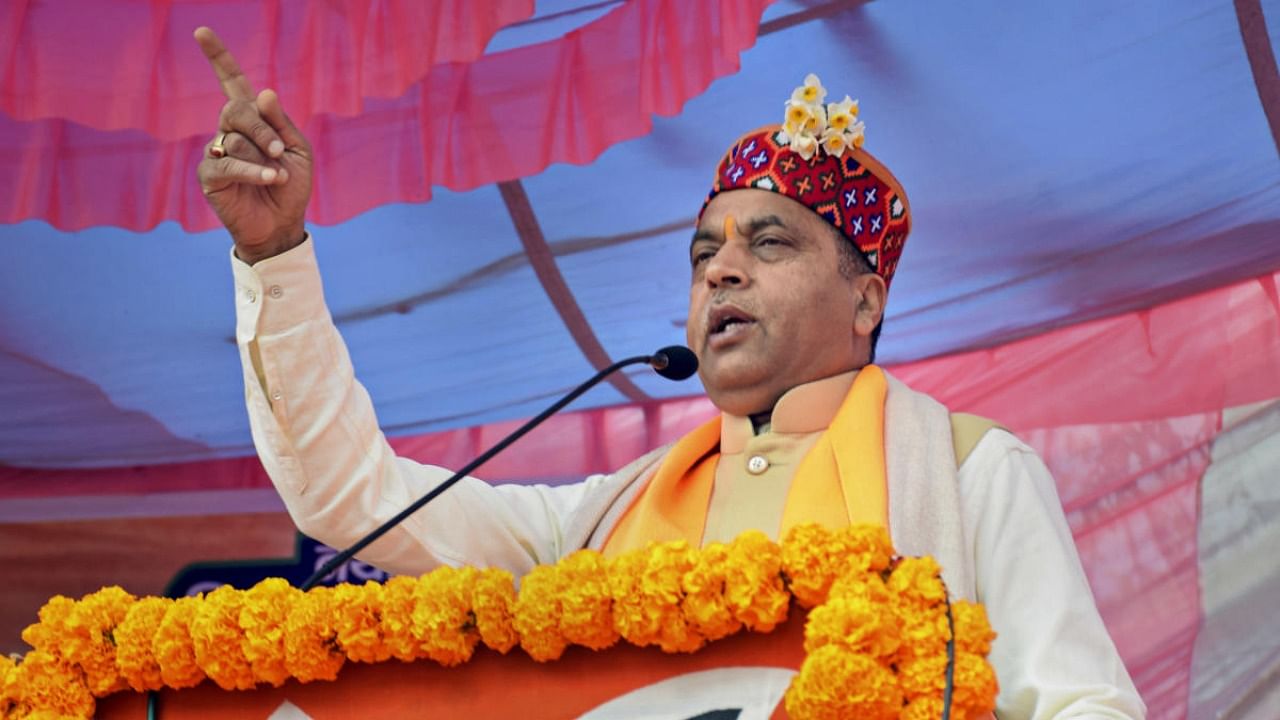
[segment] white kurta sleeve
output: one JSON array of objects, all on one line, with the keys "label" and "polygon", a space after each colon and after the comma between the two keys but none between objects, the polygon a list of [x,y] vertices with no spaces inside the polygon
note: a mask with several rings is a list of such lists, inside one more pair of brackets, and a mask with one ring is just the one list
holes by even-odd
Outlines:
[{"label": "white kurta sleeve", "polygon": [[[347,350],[326,306],[311,239],[296,248],[251,266],[232,255],[237,314],[236,338],[242,361],[251,431],[260,459],[299,529],[333,547],[346,547],[449,477],[452,471],[397,457],[379,429],[369,395],[356,378]],[[421,573],[441,564],[503,567],[519,575],[577,548],[562,548],[563,528],[583,496],[602,475],[581,483],[557,487],[512,485],[494,486],[472,477],[463,480],[364,551],[360,558],[393,573]]]},{"label": "white kurta sleeve", "polygon": [[1030,718],[1143,718],[1144,706],[1101,619],[1079,559],[1051,474],[1034,451],[1005,431],[989,431],[963,465],[959,472],[966,538],[971,552],[979,601],[984,604],[997,636],[990,656],[1000,684],[996,715],[1003,720]]}]

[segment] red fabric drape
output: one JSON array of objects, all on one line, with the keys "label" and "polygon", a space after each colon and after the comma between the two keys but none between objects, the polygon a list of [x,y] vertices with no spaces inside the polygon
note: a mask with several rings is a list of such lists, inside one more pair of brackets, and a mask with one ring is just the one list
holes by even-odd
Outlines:
[{"label": "red fabric drape", "polygon": [[307,122],[314,114],[355,115],[368,98],[397,98],[439,63],[469,63],[479,58],[498,29],[533,15],[534,0],[349,0],[317,3],[306,0],[241,0],[216,3],[162,0],[112,2],[108,8],[96,0],[16,0],[10,4],[0,34],[0,110],[15,120],[65,119],[98,130],[138,129],[159,140],[176,140],[208,132],[217,109],[225,101],[191,33],[203,24],[217,30],[256,87],[275,87],[286,100],[296,122]]},{"label": "red fabric drape", "polygon": [[[281,93],[287,110],[317,149],[316,187],[307,215],[312,222],[331,225],[382,204],[428,200],[433,184],[460,191],[533,174],[556,162],[587,163],[613,144],[648,133],[654,115],[672,116],[717,78],[738,70],[739,54],[754,43],[766,0],[679,3],[666,0],[633,0],[588,25],[552,41],[484,56],[471,63],[438,64],[395,99],[364,99],[358,115],[345,116],[308,105],[300,113],[287,93]],[[204,92],[203,99],[154,110],[167,129],[159,140],[144,130],[101,131],[61,117],[22,122],[0,116],[0,178],[14,178],[14,188],[0,193],[0,223],[39,218],[65,231],[104,224],[142,231],[170,219],[195,232],[218,227],[193,178],[205,144],[214,131],[221,100]],[[213,84],[208,68],[199,68],[200,82]],[[269,78],[253,78],[260,88],[270,84]],[[190,52],[204,62],[193,42]]]}]

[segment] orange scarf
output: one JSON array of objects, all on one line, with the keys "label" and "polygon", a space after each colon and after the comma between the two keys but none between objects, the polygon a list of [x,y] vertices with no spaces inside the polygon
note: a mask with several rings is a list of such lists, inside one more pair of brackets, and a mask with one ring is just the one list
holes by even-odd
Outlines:
[{"label": "orange scarf", "polygon": [[[790,485],[777,538],[783,537],[795,524],[814,522],[833,528],[865,522],[888,526],[887,488],[884,453],[884,412],[887,384],[882,369],[868,364],[859,373],[829,428],[802,460]],[[603,552],[609,558],[650,543],[684,539],[694,546],[701,546],[719,457],[721,419],[719,415],[681,438],[669,451],[647,486],[638,494],[605,541]]]}]

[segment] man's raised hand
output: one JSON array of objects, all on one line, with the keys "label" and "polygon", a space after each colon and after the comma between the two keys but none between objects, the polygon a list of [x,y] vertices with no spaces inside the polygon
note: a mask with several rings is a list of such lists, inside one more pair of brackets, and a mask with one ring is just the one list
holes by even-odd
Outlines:
[{"label": "man's raised hand", "polygon": [[310,144],[285,114],[276,93],[269,89],[257,94],[231,54],[212,30],[202,26],[193,34],[217,76],[227,100],[221,111],[217,133],[207,146],[197,171],[203,193],[234,239],[237,256],[250,263],[284,252],[300,243],[305,236],[304,215],[311,192],[313,159]]}]

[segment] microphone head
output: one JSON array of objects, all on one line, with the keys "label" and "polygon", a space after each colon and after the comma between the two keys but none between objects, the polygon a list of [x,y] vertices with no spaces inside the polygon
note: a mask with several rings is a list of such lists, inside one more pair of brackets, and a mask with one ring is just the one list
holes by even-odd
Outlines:
[{"label": "microphone head", "polygon": [[672,345],[660,349],[650,358],[649,362],[660,375],[666,378],[678,381],[687,379],[696,373],[698,366],[698,360],[693,351],[683,345]]}]

